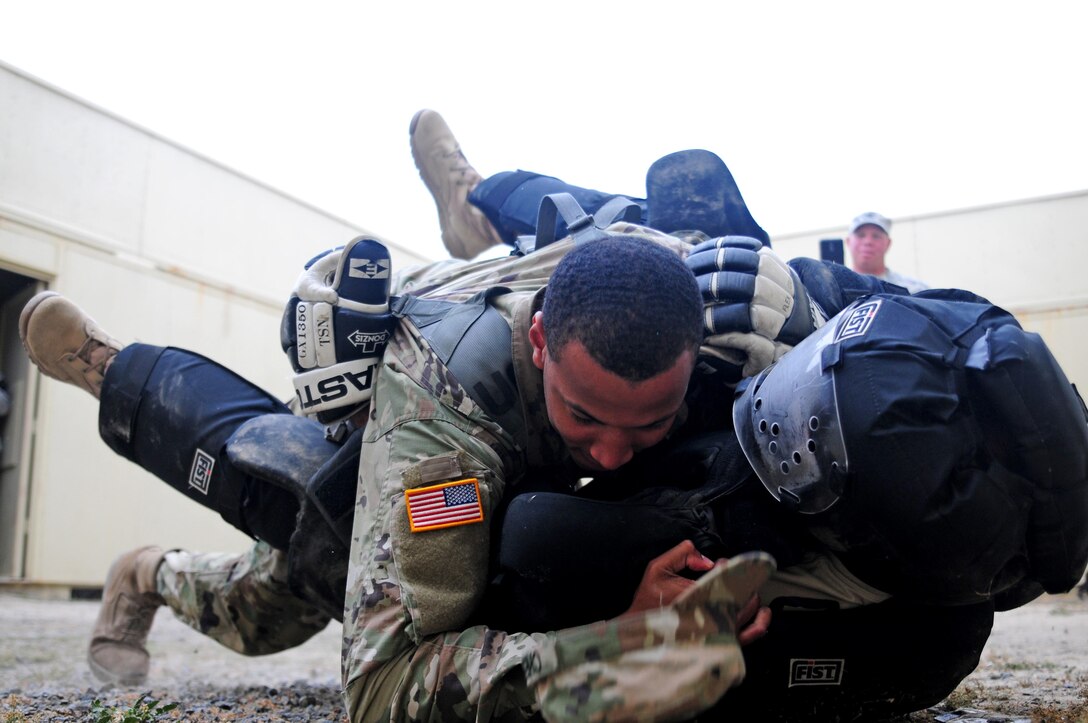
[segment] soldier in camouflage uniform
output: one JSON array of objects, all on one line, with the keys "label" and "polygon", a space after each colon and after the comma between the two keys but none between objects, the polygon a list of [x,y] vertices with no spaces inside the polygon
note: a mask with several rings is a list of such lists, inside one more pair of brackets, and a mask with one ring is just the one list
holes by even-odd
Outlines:
[{"label": "soldier in camouflage uniform", "polygon": [[[702,304],[692,276],[675,254],[633,236],[617,236],[577,247],[562,259],[544,292],[498,293],[486,300],[510,329],[511,400],[521,427],[484,408],[486,396],[456,376],[457,354],[441,359],[427,330],[403,319],[385,351],[364,435],[345,604],[344,686],[352,720],[518,718],[541,708],[559,718],[632,714],[627,699],[638,691],[632,670],[659,659],[657,697],[675,712],[694,713],[741,679],[742,666],[734,633],[736,602],[723,593],[693,607],[653,607],[598,625],[550,633],[509,633],[469,623],[487,585],[492,520],[530,468],[555,470],[555,487],[571,489],[577,478],[619,468],[636,452],[661,442],[685,418],[684,398],[702,334]],[[706,637],[688,631],[707,617],[719,620]],[[577,689],[589,696],[570,709]]]},{"label": "soldier in camouflage uniform", "polygon": [[[89,663],[103,680],[137,683],[147,675],[149,657],[143,644],[158,606],[167,605],[186,623],[241,654],[271,653],[299,644],[323,628],[329,619],[342,617],[342,607],[327,594],[301,595],[290,587],[284,551],[262,540],[244,555],[206,554],[152,547],[133,550],[117,559],[107,575],[103,606],[89,649]],[[73,304],[48,291],[27,303],[19,328],[29,355],[45,374],[76,385],[101,398],[106,371],[123,347]],[[465,264],[459,261],[440,262],[398,273],[393,291],[459,302],[499,282],[512,291],[538,291],[571,244],[558,243],[525,257]],[[460,211],[458,218],[442,217],[443,237],[449,243],[448,228],[463,228],[488,236],[494,233],[486,220],[465,201],[471,188],[456,181],[479,178],[458,153],[446,153],[451,138],[433,136],[436,131],[448,130],[439,116],[427,110],[412,120],[412,149],[418,163],[425,164],[424,156],[440,160],[444,183],[452,183],[456,190],[446,194],[445,212]],[[683,254],[698,234],[682,240],[639,227],[624,225],[612,228],[615,232],[648,236]],[[280,412],[274,399],[261,399],[261,412]],[[111,445],[120,452],[164,478],[163,471]],[[146,345],[130,345],[121,356],[149,351]],[[114,396],[107,382],[104,399]],[[434,177],[423,176],[434,191]],[[187,358],[188,363],[209,363]],[[261,539],[259,532],[244,530]]]},{"label": "soldier in camouflage uniform", "polygon": [[[541,375],[530,360],[547,352],[530,345],[528,328],[541,325],[530,313],[543,295],[534,292],[570,244],[561,243],[530,257],[463,266],[454,275],[443,264],[430,272],[403,275],[400,289],[427,289],[427,296],[459,299],[494,280],[497,266],[505,283],[528,291],[499,295],[494,306],[515,323],[514,355],[521,361],[520,374],[532,380],[531,394],[523,395],[537,427],[521,441],[498,427],[446,373],[410,324],[403,323],[387,355],[367,431],[367,465],[375,470],[375,485],[415,479],[426,488],[445,475],[472,472],[480,482],[479,495],[487,520],[500,499],[507,480],[514,480],[528,459],[561,459],[568,453],[550,428],[542,399]],[[186,622],[240,653],[265,653],[298,644],[325,626],[329,615],[297,598],[286,586],[283,554],[259,542],[247,556],[195,555],[178,551],[140,550],[132,567],[134,595],[105,595],[118,601],[117,610],[103,609],[104,625],[150,616],[137,614],[131,607],[167,604]],[[618,634],[621,641],[644,640],[647,625],[670,639],[697,624],[670,610],[561,636],[512,637],[494,659],[495,670],[488,674],[494,693],[483,702],[497,710],[534,708],[534,689],[523,687],[510,698],[510,686],[497,684],[497,674],[515,669],[520,680],[529,671],[548,701],[568,688],[552,684],[561,672],[570,680],[571,646],[587,644],[601,634]],[[58,327],[58,318],[67,315],[82,335],[79,353],[83,386],[96,395],[121,346],[63,298],[47,293],[28,304],[21,329],[31,357],[47,374],[70,380],[72,375],[49,359],[57,354],[42,348],[40,329]],[[405,619],[388,629],[367,614],[372,608],[385,613],[377,621],[389,620],[390,603],[402,600],[391,586],[400,576],[381,579],[369,573],[352,577],[351,594],[366,596],[349,604],[348,634],[356,637],[348,648],[345,675],[353,692],[363,690],[356,679],[360,667],[374,669],[373,645],[384,651],[402,648],[409,639],[396,637]],[[450,629],[470,611],[486,572],[488,543],[485,523],[432,531],[421,539],[474,541],[452,597],[429,601],[419,587],[407,594],[413,611],[426,617],[428,628],[413,624],[412,634]],[[653,418],[652,431],[639,433],[640,446],[662,438],[679,412],[696,345],[701,338],[701,303],[689,273],[672,253],[661,252],[691,284],[688,361],[670,366],[674,378],[667,387],[667,414]],[[730,653],[725,658],[738,660],[733,630],[737,601],[720,591],[699,603],[700,630],[712,632],[706,642]],[[430,439],[431,446],[403,457],[398,443],[395,455],[388,447],[392,431],[399,441],[412,425],[407,416],[447,431]],[[147,668],[144,630],[132,630],[128,640],[104,639],[100,648],[113,647],[116,668],[117,648],[128,644],[129,681],[141,679]],[[410,551],[420,544],[407,537],[406,575],[438,575],[447,581],[450,565]],[[399,536],[373,532],[381,544],[375,551],[364,545],[352,552],[365,566],[373,558],[380,569],[387,569],[384,559]],[[695,654],[691,665],[670,664],[692,675],[695,668],[720,672],[722,658]],[[368,703],[374,692],[352,697],[353,708],[381,716],[382,704]],[[626,461],[623,451],[598,464],[584,451],[583,464],[612,467]],[[672,236],[643,232],[678,251],[686,244]],[[402,492],[393,486],[360,495],[360,502]],[[412,710],[427,698],[422,693],[398,699]],[[383,516],[378,524],[391,524],[402,533],[403,521]],[[376,597],[374,585],[390,595],[384,602]],[[620,248],[639,249],[629,237]],[[487,635],[489,649],[498,641],[492,633]],[[738,680],[736,669],[722,684]],[[527,658],[533,661],[527,670],[519,670]],[[439,686],[448,693],[452,679]],[[361,503],[359,513],[365,517],[368,508]]]},{"label": "soldier in camouflage uniform", "polygon": [[[288,587],[286,553],[261,540],[244,554],[206,553],[145,547],[124,554],[110,567],[103,596],[104,604],[90,644],[89,664],[102,680],[134,684],[143,681],[148,671],[148,654],[143,644],[158,606],[167,605],[184,623],[242,655],[268,654],[297,646],[325,628],[331,618],[342,619],[342,600],[302,599]],[[43,292],[27,303],[20,320],[21,335],[31,360],[48,376],[71,383],[101,399],[108,370],[120,351],[139,352],[147,345],[122,345],[67,299],[53,292]],[[532,256],[476,262],[444,261],[408,269],[396,277],[396,292],[432,295],[451,300],[464,300],[500,279],[513,290],[538,291],[570,244],[562,243]],[[108,399],[112,389],[107,382],[105,395]]]},{"label": "soldier in camouflage uniform", "polygon": [[[613,253],[612,259],[589,262],[588,280],[548,298],[575,302],[599,294],[614,265],[629,274],[612,289],[629,315],[594,328],[592,314],[581,316],[572,336],[545,334],[559,326],[534,313],[543,294],[535,293],[570,244],[556,244],[529,257],[467,266],[440,265],[401,277],[396,293],[412,292],[430,300],[469,301],[475,291],[489,291],[474,301],[480,313],[498,315],[506,331],[515,395],[481,394],[480,379],[457,371],[457,356],[408,311],[386,354],[365,431],[347,588],[344,661],[345,694],[354,719],[520,719],[541,712],[547,719],[681,718],[708,707],[744,675],[736,630],[739,605],[765,574],[769,561],[759,558],[716,569],[694,586],[672,574],[685,568],[702,573],[712,566],[689,543],[667,553],[636,594],[628,615],[592,625],[545,633],[507,633],[489,628],[474,616],[487,576],[492,522],[505,499],[517,491],[527,469],[548,469],[560,490],[584,475],[621,466],[636,449],[654,444],[685,417],[685,403],[673,404],[686,375],[683,350],[670,366],[643,379],[625,366],[657,344],[644,340],[609,361],[607,348],[625,341],[642,308],[667,308],[674,296],[654,304],[660,264],[640,272],[636,236],[645,236],[685,256],[689,244],[639,227],[619,225],[608,230],[629,238],[622,245],[597,245],[582,254]],[[290,585],[290,556],[263,541],[242,557],[141,550],[126,566],[125,594],[106,594],[118,606],[98,649],[126,649],[146,673],[145,628],[126,626],[141,615],[122,606],[140,598],[151,607],[168,602],[179,615],[237,651],[256,655],[299,643],[340,613],[326,596],[302,594]],[[738,305],[755,329],[712,334],[704,342],[702,355],[753,374],[790,348],[785,332],[799,308],[795,278],[767,250],[730,241],[717,248],[725,256],[741,249],[759,257],[754,289]],[[799,594],[856,606],[882,601],[888,595],[857,580],[833,555],[823,555],[775,574],[763,591],[767,598]],[[61,365],[24,334],[30,354],[46,373],[93,388],[119,346],[90,322],[48,297],[38,303],[77,319],[76,348]],[[706,320],[711,332],[719,320],[718,285],[730,271],[717,265],[701,283],[709,297]],[[513,400],[521,423],[512,423],[497,399]],[[500,368],[503,353],[484,358]],[[766,285],[790,286],[768,294]]]},{"label": "soldier in camouflage uniform", "polygon": [[[543,701],[561,699],[560,674],[572,686],[578,646],[590,645],[602,629],[514,637],[498,652],[496,632],[487,633],[487,695],[460,659],[450,661],[453,678],[444,675],[437,686],[389,692],[389,681],[373,686],[379,657],[410,648],[427,633],[453,629],[464,622],[481,593],[488,552],[486,522],[408,534],[388,514],[377,520],[363,519],[353,539],[347,627],[353,642],[345,650],[345,678],[353,710],[379,717],[390,714],[389,704],[405,705],[411,717],[450,714],[431,705],[459,687],[470,694],[458,707],[497,710],[528,712],[538,692]],[[436,474],[473,472],[478,480],[481,512],[488,517],[525,465],[569,456],[546,413],[536,358],[547,354],[530,343],[531,309],[540,302],[538,292],[572,244],[562,241],[525,257],[466,264],[448,261],[399,274],[393,292],[459,302],[500,283],[507,290],[491,303],[508,322],[514,322],[513,353],[522,377],[529,379],[524,408],[537,427],[523,438],[504,431],[459,388],[409,322],[402,323],[388,357],[396,370],[379,374],[378,396],[367,430],[366,448],[389,454],[378,441],[414,428],[392,414],[397,405],[447,419],[434,441],[442,446],[414,451],[396,464],[411,466],[404,481],[394,481],[381,453],[363,460],[382,474],[363,474],[377,489],[360,492],[359,516],[367,517],[366,499],[399,494],[418,473],[418,487],[435,487]],[[96,673],[107,679],[136,683],[146,675],[149,660],[144,644],[155,608],[166,603],[186,623],[244,655],[274,652],[303,642],[343,611],[324,595],[302,595],[291,587],[285,551],[260,541],[244,555],[201,554],[146,548],[122,556],[110,571],[89,658]],[[108,368],[140,344],[125,349],[66,299],[47,293],[29,302],[21,320],[21,332],[30,357],[48,375],[74,383],[105,400],[109,395]],[[408,585],[403,600],[393,586],[403,578],[446,576],[453,568],[424,554],[397,555],[400,572],[384,564],[401,543],[408,550],[429,547],[417,540],[473,539],[472,554],[463,560],[465,578],[433,597],[428,589]],[[671,609],[664,624],[650,613],[602,628],[606,636],[618,633],[621,641],[648,640],[647,625],[665,634],[679,620]],[[683,257],[700,235],[679,238],[628,224],[609,227],[610,233],[645,237]],[[691,676],[697,669],[718,678],[725,687],[740,680],[737,669],[727,676],[707,658],[695,655],[691,666],[671,665]],[[716,625],[710,646],[735,652],[732,623]],[[605,462],[594,460],[591,453],[575,449],[575,461],[590,466],[617,466],[626,453],[607,452]],[[711,563],[689,549],[674,554],[669,565],[706,567]],[[723,592],[705,599],[699,616],[725,605],[735,613],[736,602]],[[596,672],[604,681],[620,671],[626,650],[621,644],[610,672]],[[521,681],[528,674],[538,688],[498,683],[504,672]],[[614,692],[603,686],[594,706],[617,705]],[[644,291],[636,283],[626,290],[631,304],[643,300]],[[405,602],[402,619],[389,625],[395,602]],[[375,550],[358,541],[364,526],[374,538]],[[651,438],[662,439],[669,425],[658,424]],[[686,371],[673,381],[676,389],[686,386]],[[481,634],[479,629],[471,629],[459,645]],[[412,668],[428,679],[427,666]],[[381,528],[392,524],[389,537]]]},{"label": "soldier in camouflage uniform", "polygon": [[[351,708],[360,717],[474,716],[473,711],[518,716],[541,706],[562,718],[554,704],[585,685],[582,675],[599,682],[580,713],[630,712],[623,702],[637,691],[616,692],[640,660],[657,659],[675,671],[675,688],[654,697],[691,713],[740,680],[734,632],[737,602],[727,588],[710,582],[698,606],[656,609],[687,585],[674,576],[668,596],[649,595],[655,609],[601,626],[532,636],[504,634],[474,626],[462,634],[442,633],[463,626],[482,593],[488,554],[487,520],[526,467],[547,460],[606,470],[623,464],[633,450],[665,438],[668,417],[683,417],[679,400],[695,357],[668,367],[672,405],[632,442],[607,443],[603,451],[565,446],[557,417],[542,401],[548,354],[542,323],[531,313],[541,300],[540,288],[571,243],[555,243],[527,257],[465,265],[443,263],[402,275],[394,291],[459,302],[500,282],[506,288],[488,303],[513,327],[512,354],[528,429],[518,434],[501,426],[462,389],[410,320],[401,324],[383,366],[366,435],[346,608],[345,686]],[[108,577],[104,604],[90,652],[92,667],[103,676],[132,683],[147,675],[147,653],[143,646],[155,607],[166,603],[190,625],[240,653],[260,654],[299,644],[340,613],[326,598],[301,596],[286,583],[290,575],[284,552],[262,541],[246,555],[231,556],[142,549],[119,559]],[[122,348],[73,305],[56,295],[46,294],[27,304],[20,328],[31,358],[46,374],[75,383],[99,397],[107,370]],[[481,520],[433,530],[404,517],[403,493],[457,482],[472,478]],[[684,257],[691,242],[628,224],[608,229],[625,236],[628,250],[647,247],[630,243],[630,236],[644,236]],[[704,570],[711,564],[690,548],[671,555],[665,577],[685,567]],[[718,652],[662,650],[661,642],[690,634],[693,626],[709,635],[684,644]],[[656,277],[654,269],[622,288],[628,309],[645,302],[644,279]],[[431,665],[408,653],[429,635],[424,651],[448,642]],[[878,591],[845,589],[844,600],[871,601]],[[596,647],[604,634],[611,656],[588,667],[584,656],[601,657]],[[625,387],[615,397],[633,399],[617,408],[641,402]],[[579,296],[598,292],[593,274]],[[599,420],[567,420],[574,427],[599,425]],[[695,694],[692,681],[718,681]],[[416,683],[402,686],[387,666]],[[782,574],[782,591],[796,584]],[[591,373],[604,369],[586,357]],[[660,374],[626,387],[651,384]],[[653,344],[629,349],[637,356]],[[598,273],[614,264],[598,261]],[[701,319],[692,338],[701,339]]]},{"label": "soldier in camouflage uniform", "polygon": [[[487,586],[494,520],[506,499],[518,493],[529,471],[548,470],[550,489],[571,490],[584,478],[623,467],[638,451],[654,446],[686,424],[688,387],[698,345],[703,344],[701,295],[685,295],[681,281],[691,284],[691,273],[676,259],[691,250],[687,240],[622,223],[611,228],[609,237],[570,249],[546,247],[540,254],[565,252],[545,290],[518,292],[492,288],[479,314],[498,313],[509,332],[507,386],[481,389],[487,377],[459,365],[458,354],[479,341],[467,330],[451,347],[407,313],[386,349],[364,433],[348,572],[345,612],[344,685],[352,720],[520,718],[538,709],[556,720],[693,715],[743,678],[733,623],[725,622],[707,639],[682,633],[709,611],[673,600],[675,589],[604,623],[546,633],[500,632],[473,618]],[[856,579],[832,556],[819,556],[773,577],[765,589],[773,596],[808,594],[851,606],[883,601],[888,596]],[[653,706],[636,672],[642,664],[654,671]],[[724,592],[706,603],[735,610],[739,601]],[[679,554],[669,572],[703,567]],[[503,354],[489,356],[490,370],[503,370]],[[440,297],[442,288],[431,286],[426,296]],[[690,322],[679,311],[690,304]]]}]

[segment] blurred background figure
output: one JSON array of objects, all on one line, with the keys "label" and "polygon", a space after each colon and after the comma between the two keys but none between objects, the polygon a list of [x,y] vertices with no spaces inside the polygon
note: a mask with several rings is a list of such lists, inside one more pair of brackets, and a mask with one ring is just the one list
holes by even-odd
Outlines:
[{"label": "blurred background figure", "polygon": [[891,244],[890,230],[892,223],[890,219],[876,212],[864,212],[853,219],[845,243],[850,255],[851,267],[855,272],[871,275],[905,288],[913,294],[930,287],[921,281],[892,270],[885,265],[885,256]]}]

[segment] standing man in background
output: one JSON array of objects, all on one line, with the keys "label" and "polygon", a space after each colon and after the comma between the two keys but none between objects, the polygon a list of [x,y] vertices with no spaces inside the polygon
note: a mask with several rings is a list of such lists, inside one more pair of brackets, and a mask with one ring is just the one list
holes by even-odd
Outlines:
[{"label": "standing man in background", "polygon": [[892,220],[876,212],[866,212],[855,217],[851,223],[846,243],[851,259],[851,268],[856,272],[873,276],[905,288],[912,294],[930,287],[919,280],[894,271],[885,265],[885,256],[891,244],[890,231]]}]

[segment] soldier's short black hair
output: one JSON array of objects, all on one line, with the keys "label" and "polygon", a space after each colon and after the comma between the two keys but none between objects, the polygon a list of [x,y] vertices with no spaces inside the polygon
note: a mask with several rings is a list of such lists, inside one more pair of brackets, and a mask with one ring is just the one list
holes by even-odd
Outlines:
[{"label": "soldier's short black hair", "polygon": [[547,286],[543,308],[544,332],[549,355],[558,361],[566,344],[574,340],[581,342],[592,358],[605,369],[629,381],[638,382],[651,378],[671,368],[684,351],[695,353],[702,339],[703,324],[701,296],[694,275],[675,253],[650,241],[634,237],[613,235],[605,239],[587,242],[569,252],[557,266]]}]

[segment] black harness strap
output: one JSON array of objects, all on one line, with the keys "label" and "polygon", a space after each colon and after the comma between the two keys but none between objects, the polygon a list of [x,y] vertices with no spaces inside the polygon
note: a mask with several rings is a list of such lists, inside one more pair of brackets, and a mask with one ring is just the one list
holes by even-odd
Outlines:
[{"label": "black harness strap", "polygon": [[568,234],[576,244],[607,237],[604,228],[618,221],[637,223],[641,220],[641,208],[628,198],[621,196],[614,197],[604,204],[592,215],[587,214],[571,194],[567,193],[548,194],[542,198],[538,212],[535,235],[518,236],[516,253],[524,255],[543,248],[556,241],[556,224],[557,216],[561,218],[566,226]]}]

